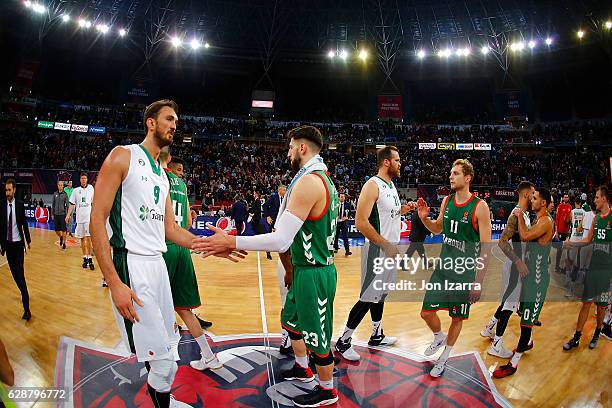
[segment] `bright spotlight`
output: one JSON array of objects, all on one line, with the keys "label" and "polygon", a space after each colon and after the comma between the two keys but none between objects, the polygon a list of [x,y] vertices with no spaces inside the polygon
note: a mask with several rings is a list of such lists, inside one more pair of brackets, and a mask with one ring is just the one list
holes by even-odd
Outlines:
[{"label": "bright spotlight", "polygon": [[545,42],[547,46],[548,46],[552,45],[553,41],[553,39],[549,37],[547,38],[546,38]]},{"label": "bright spotlight", "polygon": [[426,55],[426,52],[422,49],[417,52],[417,56],[419,59],[423,59]]},{"label": "bright spotlight", "polygon": [[342,60],[346,60],[348,56],[348,52],[346,50],[342,50],[339,55],[339,56]]},{"label": "bright spotlight", "polygon": [[606,29],[610,30],[611,28],[612,30],[612,21],[606,21],[605,24]]},{"label": "bright spotlight", "polygon": [[442,57],[448,58],[449,57],[452,55],[452,50],[450,49],[443,49],[445,50],[440,50],[438,53],[439,56]]},{"label": "bright spotlight", "polygon": [[33,3],[31,7],[34,12],[40,14],[44,13],[46,11],[46,7],[44,5],[36,3]]},{"label": "bright spotlight", "polygon": [[585,34],[583,30],[579,30],[577,33],[578,38],[581,39],[583,38]]},{"label": "bright spotlight", "polygon": [[175,36],[171,38],[171,44],[176,48],[180,47],[182,43],[182,41],[179,37]]},{"label": "bright spotlight", "polygon": [[123,29],[119,29],[118,34],[119,32],[119,36],[123,37],[126,36],[127,32],[126,30],[122,28]]},{"label": "bright spotlight", "polygon": [[193,50],[197,50],[201,46],[200,42],[196,39],[195,38],[191,40],[190,45],[190,46]]},{"label": "bright spotlight", "polygon": [[25,0],[24,2],[24,6],[27,8],[30,8],[32,5],[30,1],[29,0]]},{"label": "bright spotlight", "polygon": [[536,41],[532,40],[531,39],[528,43],[528,47],[531,49],[535,48],[536,46]]},{"label": "bright spotlight", "polygon": [[87,28],[91,27],[91,22],[90,22],[87,20],[83,19],[79,19],[78,22],[78,26],[81,28]]},{"label": "bright spotlight", "polygon": [[210,48],[210,44],[207,42],[205,42],[204,46],[206,49]]},{"label": "bright spotlight", "polygon": [[471,53],[471,49],[467,47],[465,49],[464,47],[463,55],[465,56],[469,56]]},{"label": "bright spotlight", "polygon": [[70,20],[70,16],[68,14],[64,14],[63,16],[62,14],[62,21],[64,22],[68,22]]},{"label": "bright spotlight", "polygon": [[333,59],[335,56],[335,52],[333,50],[329,50],[327,54],[328,58]]},{"label": "bright spotlight", "polygon": [[363,61],[364,61],[368,58],[368,54],[367,50],[361,50],[359,54],[359,58]]},{"label": "bright spotlight", "polygon": [[512,43],[510,47],[512,51],[519,51],[523,50],[524,46],[524,44],[521,40],[521,42]]},{"label": "bright spotlight", "polygon": [[484,55],[486,55],[490,52],[490,48],[487,46],[483,46],[481,49],[481,53]]},{"label": "bright spotlight", "polygon": [[96,26],[96,30],[103,34],[106,34],[109,30],[109,26],[105,24],[99,24]]}]

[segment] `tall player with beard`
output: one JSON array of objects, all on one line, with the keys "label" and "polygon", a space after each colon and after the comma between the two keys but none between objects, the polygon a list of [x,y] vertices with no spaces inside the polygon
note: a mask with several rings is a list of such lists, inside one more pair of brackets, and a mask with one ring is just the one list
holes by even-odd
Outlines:
[{"label": "tall player with beard", "polygon": [[[474,168],[468,160],[460,159],[454,162],[449,176],[452,193],[443,200],[438,218],[434,220],[428,218],[430,209],[422,198],[418,202],[418,213],[426,228],[435,234],[443,233],[444,237],[439,263],[436,267],[430,279],[431,284],[440,285],[441,290],[434,288],[426,291],[421,315],[434,335],[434,340],[424,352],[425,356],[432,356],[441,346],[446,345],[445,349],[430,372],[434,378],[442,375],[451,351],[461,332],[463,321],[469,317],[469,306],[480,299],[481,288],[488,261],[488,248],[481,254],[480,245],[491,243],[491,222],[489,206],[469,190],[474,177]],[[437,310],[447,310],[452,320],[447,336],[442,332],[440,319],[437,314]],[[454,288],[459,285],[460,290],[445,290],[446,286]],[[466,268],[458,269],[460,262]]]},{"label": "tall player with beard", "polygon": [[366,242],[362,252],[362,285],[359,299],[350,311],[345,329],[336,343],[335,348],[346,360],[356,361],[361,358],[351,345],[351,336],[369,310],[372,321],[372,334],[368,343],[370,346],[393,345],[397,338],[384,336],[382,326],[382,318],[385,300],[390,291],[383,289],[376,289],[380,284],[384,285],[395,282],[396,278],[395,268],[389,269],[379,275],[374,272],[373,267],[375,260],[385,257],[394,258],[398,253],[397,247],[400,241],[401,219],[400,215],[406,213],[415,206],[401,205],[397,190],[392,180],[400,175],[401,162],[398,150],[395,146],[387,146],[377,151],[378,171],[376,176],[372,177],[364,184],[358,200],[356,212],[356,226],[366,238]]},{"label": "tall player with beard", "polygon": [[311,126],[301,126],[289,132],[290,141],[288,154],[293,172],[297,172],[287,190],[286,197],[280,209],[274,232],[255,236],[231,236],[221,229],[209,226],[215,233],[212,237],[197,239],[194,249],[207,252],[206,256],[214,255],[225,256],[234,249],[260,251],[279,252],[286,272],[285,279],[289,287],[281,317],[283,327],[289,332],[295,356],[295,365],[282,375],[285,379],[309,382],[316,379],[308,365],[307,349],[311,351],[319,378],[319,385],[309,392],[292,398],[297,407],[314,407],[332,404],[339,400],[333,379],[334,358],[331,349],[331,340],[333,320],[333,305],[336,287],[336,269],[334,263],[334,243],[339,205],[338,194],[334,185],[327,173],[327,168],[319,154],[324,141],[319,130]]},{"label": "tall player with beard", "polygon": [[[91,229],[95,253],[111,294],[117,324],[122,338],[140,362],[144,362],[149,370],[147,382],[149,394],[155,407],[183,407],[188,405],[175,400],[169,394],[177,369],[179,335],[176,327],[172,296],[167,269],[162,254],[167,250],[165,238],[187,249],[191,247],[195,236],[176,224],[169,194],[169,181],[158,160],[160,149],[172,143],[178,120],[176,103],[167,99],[152,103],[146,108],[144,116],[145,138],[142,144],[115,147],[105,160],[98,175],[91,219]],[[113,233],[109,241],[105,226],[108,216]]]},{"label": "tall player with beard", "polygon": [[[494,340],[486,353],[499,357],[508,358],[513,354],[503,347],[503,336],[509,320],[512,314],[517,308],[519,304],[522,280],[528,275],[528,269],[524,259],[524,248],[519,234],[517,217],[513,212],[508,218],[507,223],[498,242],[498,246],[507,257],[502,270],[502,300],[494,315],[480,334],[484,337],[489,337]],[[529,210],[531,209],[531,200],[535,187],[530,181],[522,181],[517,188],[519,200],[515,208],[522,210],[521,214],[527,226],[530,226]]]},{"label": "tall player with beard", "polygon": [[521,301],[520,305],[521,317],[521,332],[517,347],[509,362],[493,372],[494,378],[502,378],[514,374],[517,370],[518,364],[524,352],[533,348],[532,335],[532,329],[538,319],[544,304],[550,279],[549,268],[549,262],[553,233],[553,221],[548,212],[548,208],[551,201],[551,195],[549,191],[543,188],[537,188],[533,194],[531,201],[531,206],[537,217],[531,228],[528,227],[523,215],[522,209],[516,209],[512,212],[518,219],[518,228],[521,240],[528,242],[526,254],[528,273],[523,279],[521,290]]}]

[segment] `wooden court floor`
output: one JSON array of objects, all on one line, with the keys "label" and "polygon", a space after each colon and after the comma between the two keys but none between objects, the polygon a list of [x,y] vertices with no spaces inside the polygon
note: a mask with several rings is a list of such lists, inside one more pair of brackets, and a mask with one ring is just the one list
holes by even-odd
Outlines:
[{"label": "wooden court floor", "polygon": [[[53,382],[57,345],[61,335],[106,347],[115,347],[120,341],[112,313],[108,290],[101,287],[101,274],[98,268],[94,271],[82,269],[80,247],[73,247],[63,251],[57,247],[55,234],[51,231],[32,229],[33,248],[26,256],[25,269],[31,300],[32,320],[26,323],[21,318],[22,311],[19,294],[4,259],[0,257],[0,337],[5,344],[16,374],[16,386],[51,386]],[[514,376],[494,381],[499,392],[516,407],[612,407],[609,395],[612,390],[612,342],[602,338],[595,350],[589,350],[587,344],[594,329],[595,319],[590,316],[580,348],[569,353],[563,352],[562,345],[574,331],[579,302],[549,302],[544,306],[540,319],[545,326],[534,329],[535,348],[522,358],[518,371]],[[221,259],[202,259],[193,254],[203,306],[196,311],[199,315],[214,322],[211,332],[218,335],[262,332],[262,322],[257,253],[251,253],[246,261],[236,265]],[[396,347],[421,354],[431,340],[431,334],[419,316],[421,302],[386,302],[383,325],[386,334],[399,337]],[[338,272],[338,284],[334,312],[334,340],[341,334],[348,314],[359,293],[359,248],[354,248],[352,257],[339,256],[336,261]],[[477,351],[488,369],[506,362],[485,353],[489,343],[478,334],[497,307],[496,302],[480,302],[472,307],[470,319],[464,322],[463,331],[455,347],[454,352]],[[279,332],[280,299],[276,274],[276,260],[268,261],[262,253],[260,257],[263,294],[268,327],[271,332]],[[515,347],[519,333],[518,319],[514,316],[509,323],[504,343],[509,350]],[[368,315],[355,333],[354,338],[367,341],[372,330]],[[486,278],[496,285],[500,274],[498,264]],[[448,328],[449,318],[441,314],[444,331]],[[37,403],[29,406],[42,407],[51,404]],[[561,290],[551,287],[548,292]]]}]

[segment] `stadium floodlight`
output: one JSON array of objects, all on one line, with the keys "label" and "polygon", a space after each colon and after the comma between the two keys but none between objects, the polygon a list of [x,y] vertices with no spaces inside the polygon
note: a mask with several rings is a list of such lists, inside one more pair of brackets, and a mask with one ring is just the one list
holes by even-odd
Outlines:
[{"label": "stadium floodlight", "polygon": [[605,22],[605,28],[609,30],[612,29],[612,21],[609,20]]},{"label": "stadium floodlight", "polygon": [[327,54],[328,58],[333,59],[335,56],[335,52],[333,50],[329,50]]},{"label": "stadium floodlight", "polygon": [[194,38],[190,42],[190,47],[194,50],[196,50],[200,48],[201,44],[198,40]]},{"label": "stadium floodlight", "polygon": [[553,41],[554,40],[550,37],[547,37],[545,41],[546,45],[548,46],[552,45]]},{"label": "stadium floodlight", "polygon": [[206,49],[210,48],[210,44],[207,42],[205,42],[204,46]]},{"label": "stadium floodlight", "polygon": [[348,52],[345,50],[341,50],[339,54],[339,56],[342,60],[346,60],[348,57]]},{"label": "stadium floodlight", "polygon": [[24,2],[24,6],[27,8],[31,8],[32,4],[29,0],[25,0]]},{"label": "stadium floodlight", "polygon": [[171,44],[176,48],[180,47],[182,45],[182,41],[179,37],[175,36],[171,38]]},{"label": "stadium floodlight", "polygon": [[452,55],[452,50],[447,48],[448,49],[440,50],[438,53],[439,56],[442,57],[448,58],[449,57]]},{"label": "stadium floodlight", "polygon": [[417,52],[417,56],[419,59],[423,59],[426,55],[426,52],[422,49]]},{"label": "stadium floodlight", "polygon": [[62,17],[62,21],[64,22],[68,22],[70,19],[70,15],[66,14],[63,14]]},{"label": "stadium floodlight", "polygon": [[486,45],[481,48],[481,52],[483,55],[487,55],[490,51],[490,50],[489,46],[486,46]]},{"label": "stadium floodlight", "polygon": [[96,30],[101,33],[104,34],[106,34],[109,30],[109,26],[105,24],[99,24],[96,26]]},{"label": "stadium floodlight", "polygon": [[121,28],[118,32],[119,36],[124,37],[126,36],[127,32],[125,29]]},{"label": "stadium floodlight", "polygon": [[579,30],[577,33],[578,38],[581,39],[584,37],[585,33],[583,30]]},{"label": "stadium floodlight", "polygon": [[362,61],[366,61],[366,60],[368,57],[368,51],[364,49],[362,49],[359,53],[359,57]]},{"label": "stadium floodlight", "polygon": [[85,19],[82,18],[78,20],[78,26],[81,28],[87,28],[91,27],[91,22]]},{"label": "stadium floodlight", "polygon": [[530,49],[534,49],[536,46],[536,42],[535,40],[531,40],[528,42],[528,46]]},{"label": "stadium floodlight", "polygon": [[35,13],[42,14],[46,11],[46,7],[44,5],[37,3],[33,3],[31,6],[31,8]]},{"label": "stadium floodlight", "polygon": [[511,44],[510,49],[513,51],[519,51],[523,50],[524,46],[524,43],[521,41],[519,41]]}]

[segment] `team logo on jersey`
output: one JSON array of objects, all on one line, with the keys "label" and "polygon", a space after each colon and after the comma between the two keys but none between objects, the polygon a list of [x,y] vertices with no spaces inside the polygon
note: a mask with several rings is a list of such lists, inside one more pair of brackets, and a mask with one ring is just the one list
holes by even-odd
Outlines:
[{"label": "team logo on jersey", "polygon": [[[448,370],[439,379],[431,379],[429,372],[434,363],[418,355],[399,350],[371,350],[354,341],[354,346],[362,358],[358,364],[341,363],[333,370],[340,400],[337,406],[398,407],[414,406],[449,407],[449,401],[460,401],[461,405],[478,408],[491,407],[510,407],[509,403],[499,395],[478,353],[473,352],[451,357]],[[306,392],[314,387],[318,382],[305,383],[282,380],[281,371],[290,368],[294,360],[279,353],[278,348],[280,340],[278,336],[271,337],[268,345],[261,335],[214,336],[213,349],[224,366],[217,370],[196,371],[189,366],[189,361],[200,359],[200,352],[193,338],[187,333],[183,333],[178,350],[181,358],[171,391],[176,399],[195,407],[293,407],[292,397]],[[96,406],[101,407],[125,407],[152,406],[147,391],[147,369],[132,356],[127,358],[107,349],[62,337],[59,346],[55,386],[73,390],[69,403],[59,403],[58,407]]]},{"label": "team logo on jersey", "polygon": [[141,166],[145,166],[145,161],[143,159],[139,158],[138,160],[138,164]]},{"label": "team logo on jersey", "polygon": [[461,221],[461,222],[466,223],[468,222],[468,217],[469,213],[468,211],[464,211],[463,217]]},{"label": "team logo on jersey", "polygon": [[163,222],[164,220],[164,216],[163,214],[159,214],[155,209],[149,209],[147,206],[143,205],[139,208],[139,218],[143,221],[150,219],[155,221],[159,221]]}]

